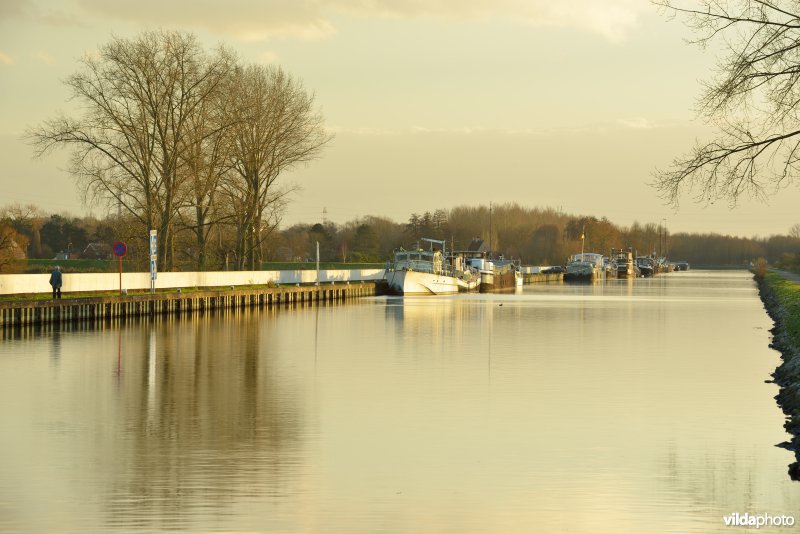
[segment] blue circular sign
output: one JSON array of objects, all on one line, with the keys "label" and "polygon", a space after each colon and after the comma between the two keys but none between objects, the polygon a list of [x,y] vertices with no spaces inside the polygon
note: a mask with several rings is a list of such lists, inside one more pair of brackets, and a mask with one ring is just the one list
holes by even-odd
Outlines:
[{"label": "blue circular sign", "polygon": [[127,245],[121,241],[117,241],[112,247],[114,254],[119,257],[125,256],[127,252]]}]

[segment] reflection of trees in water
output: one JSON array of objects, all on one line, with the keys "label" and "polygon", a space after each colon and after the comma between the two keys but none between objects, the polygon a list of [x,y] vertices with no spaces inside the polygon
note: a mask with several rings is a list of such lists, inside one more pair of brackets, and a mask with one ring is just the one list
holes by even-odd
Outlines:
[{"label": "reflection of trees in water", "polygon": [[757,456],[746,453],[736,448],[734,439],[726,446],[709,450],[679,448],[674,441],[669,443],[657,471],[658,478],[663,481],[665,499],[671,497],[684,506],[689,503],[688,511],[698,510],[709,516],[715,513],[749,512],[784,512],[796,506],[797,497],[784,490],[775,487],[775,474],[766,466],[761,465]]},{"label": "reflection of trees in water", "polygon": [[264,317],[269,311],[257,313],[238,311],[191,319],[169,320],[135,330],[138,340],[124,342],[125,380],[119,406],[127,425],[115,452],[118,475],[108,498],[107,518],[113,525],[137,525],[141,522],[178,526],[203,513],[217,515],[220,508],[248,496],[280,495],[282,481],[301,463],[299,402],[275,365],[278,355],[270,353],[270,329]]}]

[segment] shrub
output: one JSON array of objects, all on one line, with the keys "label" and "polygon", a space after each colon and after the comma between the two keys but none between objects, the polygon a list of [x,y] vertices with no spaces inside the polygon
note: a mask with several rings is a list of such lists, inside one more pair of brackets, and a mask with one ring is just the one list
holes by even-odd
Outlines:
[{"label": "shrub", "polygon": [[755,261],[753,271],[756,277],[760,279],[763,279],[766,273],[767,262],[762,256]]}]

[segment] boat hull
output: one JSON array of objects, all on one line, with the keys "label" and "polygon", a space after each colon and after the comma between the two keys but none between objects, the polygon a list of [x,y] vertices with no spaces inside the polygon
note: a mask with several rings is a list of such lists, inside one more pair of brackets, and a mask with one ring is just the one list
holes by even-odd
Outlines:
[{"label": "boat hull", "polygon": [[444,275],[415,271],[401,270],[387,272],[386,278],[390,291],[399,295],[441,295],[454,294],[459,292],[459,286],[458,279],[454,277]]},{"label": "boat hull", "polygon": [[459,278],[457,279],[458,289],[461,292],[471,292],[478,291],[481,284],[481,280],[480,276],[474,276],[469,279]]},{"label": "boat hull", "polygon": [[621,278],[636,277],[636,273],[632,265],[627,265],[623,266],[618,266],[616,273],[617,278]]},{"label": "boat hull", "polygon": [[593,281],[597,279],[594,272],[568,272],[563,275],[563,281],[578,282],[589,282]]},{"label": "boat hull", "polygon": [[600,253],[587,252],[589,253],[582,252],[579,254],[575,254],[571,256],[566,266],[566,271],[563,277],[563,281],[595,281],[605,277],[605,268],[603,264],[603,257]]},{"label": "boat hull", "polygon": [[505,272],[499,273],[495,272],[491,273],[481,273],[481,280],[480,291],[485,292],[509,289],[514,289],[517,285],[517,278],[514,271],[508,270]]},{"label": "boat hull", "polygon": [[567,271],[564,273],[563,280],[573,282],[571,281],[589,282],[599,280],[604,277],[605,271],[599,267],[588,265],[567,265]]}]

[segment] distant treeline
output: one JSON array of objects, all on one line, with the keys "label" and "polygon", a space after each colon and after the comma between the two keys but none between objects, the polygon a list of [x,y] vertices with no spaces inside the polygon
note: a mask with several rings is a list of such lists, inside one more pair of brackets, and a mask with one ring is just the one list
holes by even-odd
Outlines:
[{"label": "distant treeline", "polygon": [[[394,249],[412,247],[422,236],[446,241],[449,249],[466,250],[473,239],[482,239],[498,254],[532,265],[563,265],[569,255],[581,250],[582,239],[585,251],[609,253],[612,248],[631,248],[641,255],[667,256],[671,260],[685,260],[693,265],[744,266],[762,256],[772,263],[793,264],[800,256],[800,225],[795,225],[787,235],[775,235],[765,238],[749,238],[712,234],[671,233],[657,223],[635,223],[629,227],[619,226],[604,218],[570,215],[551,208],[527,208],[514,203],[492,206],[464,206],[410,214],[406,222],[398,222],[379,216],[367,216],[341,224],[326,222],[299,224],[273,231],[264,242],[264,261],[295,262],[315,260],[318,242],[321,262],[380,263],[390,259]],[[101,218],[47,214],[33,206],[8,206],[0,210],[0,270],[19,269],[23,259],[64,257],[102,259],[111,256],[110,245],[119,240],[127,241],[129,250],[126,261],[142,269],[147,268],[147,231],[133,217],[117,214]],[[205,261],[207,270],[236,269],[237,237],[232,229],[220,225],[209,238]],[[176,233],[171,244],[177,270],[197,270],[199,255],[192,230],[185,229]]]}]

